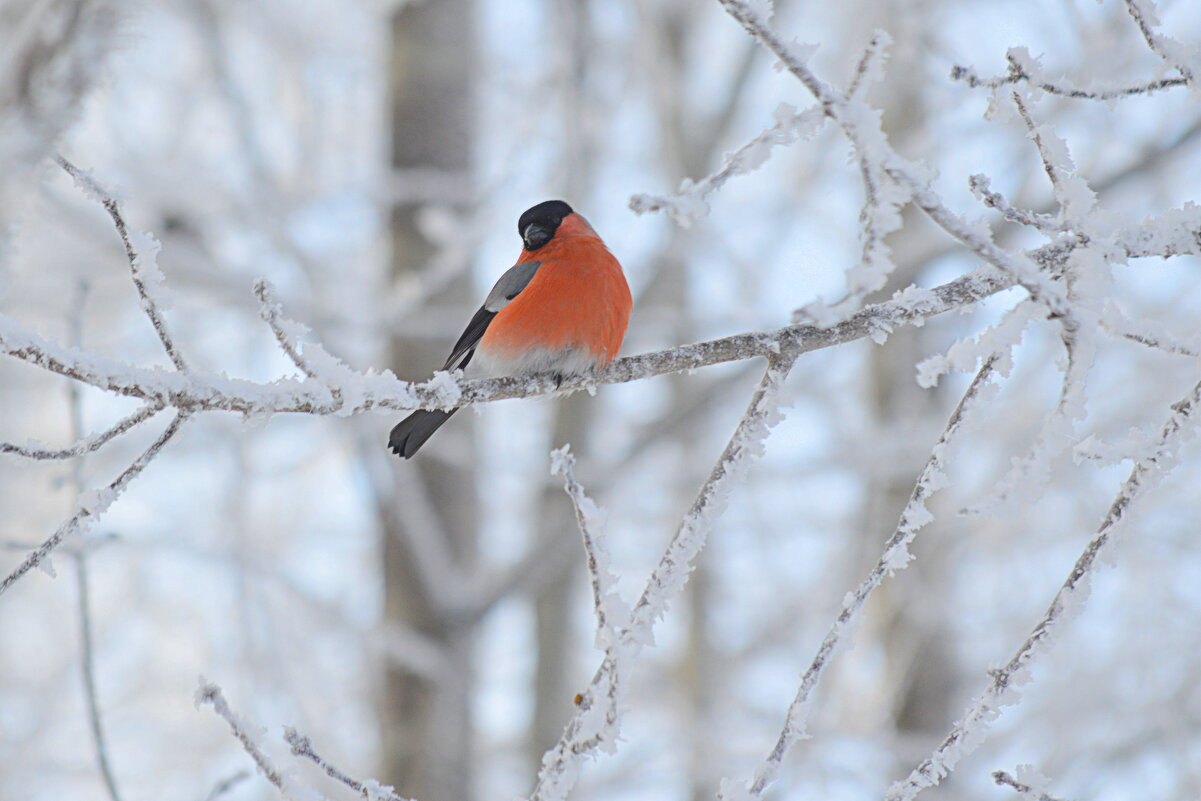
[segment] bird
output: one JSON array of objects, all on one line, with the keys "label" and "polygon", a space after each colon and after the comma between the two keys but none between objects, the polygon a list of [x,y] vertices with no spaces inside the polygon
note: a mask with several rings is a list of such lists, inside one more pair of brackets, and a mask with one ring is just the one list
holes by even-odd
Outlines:
[{"label": "bird", "polygon": [[[589,223],[564,200],[547,200],[526,210],[517,220],[522,249],[515,265],[501,275],[453,347],[442,369],[448,371],[471,368],[477,378],[552,372],[558,381],[607,366],[619,352],[627,329],[633,302],[621,265]],[[391,429],[388,448],[400,457],[408,460],[457,410],[417,410]]]}]

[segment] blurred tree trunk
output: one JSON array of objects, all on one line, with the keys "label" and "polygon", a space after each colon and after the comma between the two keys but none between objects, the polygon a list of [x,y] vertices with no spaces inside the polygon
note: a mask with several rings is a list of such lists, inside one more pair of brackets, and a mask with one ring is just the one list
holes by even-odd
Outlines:
[{"label": "blurred tree trunk", "polygon": [[[418,565],[417,547],[444,551],[450,564],[463,568],[474,559],[478,521],[474,478],[468,467],[475,462],[466,453],[451,462],[439,458],[439,449],[473,446],[446,434],[454,427],[470,426],[471,415],[461,415],[449,424],[433,447],[397,469],[397,498],[382,509],[386,621],[411,625],[442,646],[445,668],[435,681],[392,666],[387,667],[380,713],[382,754],[381,779],[405,796],[451,801],[471,798],[473,729],[470,715],[471,661],[475,629],[440,606],[432,591],[452,576],[432,576]],[[441,0],[403,7],[392,19],[392,55],[389,79],[393,167],[424,168],[461,173],[471,169],[472,89],[474,41],[470,0]],[[434,249],[417,227],[418,205],[397,204],[391,213],[392,269],[395,278],[423,268]],[[401,378],[424,378],[441,365],[449,342],[394,338],[389,361]],[[469,301],[470,287],[465,279],[450,286],[437,302]]]}]

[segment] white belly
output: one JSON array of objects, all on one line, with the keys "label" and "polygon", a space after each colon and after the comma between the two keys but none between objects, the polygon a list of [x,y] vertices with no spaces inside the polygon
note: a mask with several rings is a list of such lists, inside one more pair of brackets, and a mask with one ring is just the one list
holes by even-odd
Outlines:
[{"label": "white belly", "polygon": [[495,377],[510,375],[519,375],[542,372],[554,372],[564,376],[570,376],[589,372],[595,368],[598,360],[596,356],[586,350],[571,348],[560,350],[534,349],[510,358],[506,355],[496,354],[481,347],[476,352],[467,370],[468,375]]}]

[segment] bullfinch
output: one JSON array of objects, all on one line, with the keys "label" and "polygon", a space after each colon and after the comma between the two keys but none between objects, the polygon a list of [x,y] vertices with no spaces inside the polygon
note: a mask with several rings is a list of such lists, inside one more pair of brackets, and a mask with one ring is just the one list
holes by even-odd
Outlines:
[{"label": "bullfinch", "polygon": [[[442,370],[464,369],[470,364],[475,377],[553,372],[560,379],[605,367],[614,359],[622,344],[632,307],[632,298],[620,264],[587,221],[562,200],[550,200],[531,207],[520,216],[517,229],[524,245],[516,263],[500,277],[454,346]],[[457,409],[416,411],[392,428],[389,449],[405,459],[411,458],[427,440]]]}]

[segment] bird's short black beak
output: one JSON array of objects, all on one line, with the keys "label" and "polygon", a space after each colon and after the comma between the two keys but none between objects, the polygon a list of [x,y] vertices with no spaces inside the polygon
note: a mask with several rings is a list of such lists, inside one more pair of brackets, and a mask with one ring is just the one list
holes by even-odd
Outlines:
[{"label": "bird's short black beak", "polygon": [[522,234],[524,244],[527,251],[534,251],[548,243],[554,234],[552,230],[538,223],[532,223],[527,226]]}]

